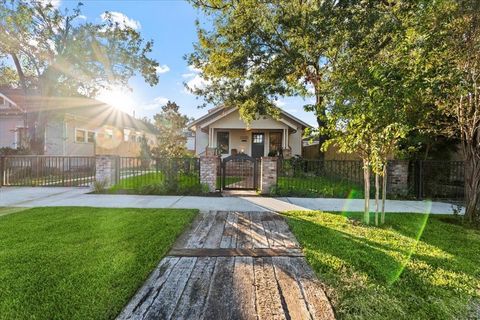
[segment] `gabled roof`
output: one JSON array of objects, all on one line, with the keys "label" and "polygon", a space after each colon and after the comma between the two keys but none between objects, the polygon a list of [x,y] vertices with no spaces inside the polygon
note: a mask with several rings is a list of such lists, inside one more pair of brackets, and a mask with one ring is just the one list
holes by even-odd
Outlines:
[{"label": "gabled roof", "polygon": [[42,96],[35,92],[31,92],[26,95],[22,89],[10,89],[0,88],[0,93],[6,96],[24,110],[29,113],[36,113],[54,111],[63,114],[67,114],[84,118],[89,119],[98,125],[109,125],[117,127],[130,128],[147,132],[154,133],[156,130],[154,126],[137,119],[122,111],[106,103],[93,99],[79,96],[75,97],[61,97],[57,96],[49,97]]},{"label": "gabled roof", "polygon": [[[188,125],[188,128],[191,129],[196,126],[200,124],[212,121],[216,118],[221,118],[226,116],[232,112],[239,109],[237,107],[216,107],[209,110],[207,114],[195,120]],[[287,112],[279,108],[281,116],[299,124],[304,128],[308,128],[312,126],[294,116]]]}]

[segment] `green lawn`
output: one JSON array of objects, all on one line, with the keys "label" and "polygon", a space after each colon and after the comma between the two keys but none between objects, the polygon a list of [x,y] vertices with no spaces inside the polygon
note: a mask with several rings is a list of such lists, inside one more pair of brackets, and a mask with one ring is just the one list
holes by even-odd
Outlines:
[{"label": "green lawn", "polygon": [[287,212],[286,214],[291,229],[303,247],[307,259],[319,277],[327,286],[327,290],[339,319],[478,319],[479,314],[473,315],[472,310],[475,306],[480,309],[480,231],[467,229],[459,225],[443,222],[446,217],[432,216],[417,214],[387,214],[387,223],[384,227],[365,226],[355,221],[361,218],[361,213],[338,214],[319,212]]},{"label": "green lawn", "polygon": [[113,319],[117,315],[169,249],[177,237],[189,224],[196,214],[197,210],[153,209],[118,209],[75,207],[59,207],[55,208],[36,208],[0,216],[0,319]]},{"label": "green lawn", "polygon": [[318,197],[337,198],[363,198],[363,187],[359,185],[346,181],[330,179],[326,177],[319,177],[279,177],[276,188],[274,190],[274,194],[278,196]]},{"label": "green lawn", "polygon": [[[119,183],[110,188],[108,191],[112,193],[118,192],[120,190],[126,190],[137,191],[141,189],[146,186],[158,184],[161,184],[165,182],[165,175],[161,172],[153,172],[149,173],[133,176],[121,179]],[[198,175],[194,174],[188,174],[180,173],[178,177],[178,186],[180,190],[189,190],[194,187],[198,187],[201,188]]]}]

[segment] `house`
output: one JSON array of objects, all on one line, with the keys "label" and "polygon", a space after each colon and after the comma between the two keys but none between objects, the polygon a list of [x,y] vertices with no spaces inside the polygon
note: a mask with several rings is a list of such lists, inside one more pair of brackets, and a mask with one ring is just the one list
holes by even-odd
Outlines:
[{"label": "house", "polygon": [[297,155],[302,155],[302,138],[304,130],[310,125],[280,109],[280,115],[277,120],[268,115],[260,115],[247,126],[241,118],[237,107],[218,107],[209,110],[207,114],[189,124],[189,129],[195,134],[194,147],[196,156],[202,155],[209,151],[215,152],[223,157],[237,153],[243,153],[256,158],[264,156],[282,154],[286,157]]},{"label": "house", "polygon": [[151,125],[135,118],[110,105],[86,97],[44,97],[33,94],[25,95],[22,90],[2,88],[0,92],[0,102],[4,102],[0,109],[0,147],[8,147],[16,149],[23,147],[34,149],[39,153],[46,155],[90,156],[101,154],[106,154],[124,156],[138,156],[140,152],[140,142],[144,135],[150,145],[154,145],[156,141],[155,128]]}]

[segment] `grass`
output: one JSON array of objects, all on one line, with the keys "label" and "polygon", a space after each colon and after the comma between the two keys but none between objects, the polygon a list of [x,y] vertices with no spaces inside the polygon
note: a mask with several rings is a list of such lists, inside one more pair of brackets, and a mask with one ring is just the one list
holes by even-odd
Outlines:
[{"label": "grass", "polygon": [[316,176],[318,177],[278,177],[277,187],[274,190],[274,194],[278,196],[318,197],[337,198],[363,198],[364,193],[363,191],[363,187],[353,183],[345,181],[330,179],[326,177]]},{"label": "grass", "polygon": [[338,214],[323,212],[287,212],[286,216],[291,229],[303,247],[308,261],[319,277],[325,284],[339,319],[477,319],[480,311],[480,232],[450,223],[446,223],[447,218],[443,217],[418,214],[387,214],[387,224],[381,227],[366,226],[351,219],[361,219],[361,213],[350,213]]},{"label": "grass", "polygon": [[[141,189],[143,187],[154,184],[162,184],[165,180],[165,175],[161,172],[152,172],[149,173],[133,176],[121,179],[119,183],[111,187],[107,192],[115,193],[121,190],[131,190],[133,191]],[[194,174],[188,174],[180,173],[178,180],[179,188],[186,189],[200,184],[198,176]]]},{"label": "grass", "polygon": [[177,237],[193,219],[197,210],[153,209],[120,209],[77,207],[57,207],[55,208],[34,208],[0,217],[0,319],[114,319],[117,315],[169,249]]}]

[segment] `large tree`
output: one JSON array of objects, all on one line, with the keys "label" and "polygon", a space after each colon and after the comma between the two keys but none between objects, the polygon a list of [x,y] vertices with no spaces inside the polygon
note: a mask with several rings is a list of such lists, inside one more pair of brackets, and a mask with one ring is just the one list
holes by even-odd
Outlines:
[{"label": "large tree", "polygon": [[269,113],[273,115],[279,114],[275,105],[277,98],[285,96],[300,96],[314,101],[305,105],[306,110],[315,112],[319,126],[324,126],[327,102],[325,98],[329,90],[330,61],[335,58],[338,48],[333,45],[336,32],[341,29],[347,11],[342,9],[349,5],[350,1],[327,0],[323,1],[280,1],[192,0],[191,2],[205,13],[213,27],[202,28],[198,23],[198,41],[195,45],[195,52],[188,56],[188,61],[201,70],[201,75],[205,80],[205,86],[192,89],[195,93],[204,97],[207,103],[231,105],[238,106],[242,118],[247,122],[253,120],[257,114]]},{"label": "large tree", "polygon": [[154,85],[159,81],[156,72],[157,62],[147,56],[152,50],[153,41],[145,41],[137,30],[114,19],[108,12],[103,15],[103,21],[99,23],[85,22],[81,17],[81,2],[71,11],[61,11],[48,1],[30,0],[0,0],[0,71],[12,78],[12,70],[16,70],[16,79],[10,79],[24,89],[34,89],[45,95],[80,95],[94,96],[102,88],[117,85],[126,86],[130,78],[137,73],[141,74],[147,83]]}]

